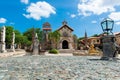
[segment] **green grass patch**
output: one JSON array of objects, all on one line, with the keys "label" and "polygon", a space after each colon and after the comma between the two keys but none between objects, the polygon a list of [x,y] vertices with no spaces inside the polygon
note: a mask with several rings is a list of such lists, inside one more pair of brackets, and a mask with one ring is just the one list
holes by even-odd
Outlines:
[{"label": "green grass patch", "polygon": [[50,52],[48,53],[57,54],[58,54],[58,50],[56,49],[52,49],[48,51]]}]

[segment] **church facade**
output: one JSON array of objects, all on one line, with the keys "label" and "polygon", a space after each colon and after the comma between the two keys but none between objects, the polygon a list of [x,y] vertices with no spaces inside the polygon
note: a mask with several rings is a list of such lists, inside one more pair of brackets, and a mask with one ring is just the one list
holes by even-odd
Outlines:
[{"label": "church facade", "polygon": [[58,49],[65,49],[70,50],[68,49],[73,50],[76,48],[74,41],[74,39],[72,33],[74,30],[70,27],[68,25],[66,21],[65,20],[62,24],[62,25],[58,30],[61,35],[58,46]]},{"label": "church facade", "polygon": [[[56,30],[60,33],[61,37],[60,35],[60,40],[58,41],[57,48],[59,50],[64,50],[62,51],[67,50],[72,50],[76,49],[77,46],[75,44],[72,32],[74,31],[71,27],[70,28],[65,20],[64,22],[63,20],[62,25],[59,29]],[[54,48],[54,45],[56,45],[49,40],[48,39],[48,33],[51,32],[52,29],[49,23],[47,22],[45,23],[44,23],[42,28],[43,32],[43,38],[42,45],[42,49],[47,50],[52,49],[50,48]]]}]

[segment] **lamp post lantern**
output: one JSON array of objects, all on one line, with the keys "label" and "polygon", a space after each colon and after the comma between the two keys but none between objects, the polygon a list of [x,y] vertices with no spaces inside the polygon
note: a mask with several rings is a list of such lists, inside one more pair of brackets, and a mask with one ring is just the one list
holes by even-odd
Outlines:
[{"label": "lamp post lantern", "polygon": [[[113,20],[109,18],[105,18],[101,23],[102,28],[104,33],[108,35],[103,35],[105,36],[101,37],[101,41],[103,54],[101,58],[102,60],[106,60],[113,59],[116,57],[116,48],[115,41],[115,37],[112,32],[113,28],[114,22]],[[113,34],[110,34],[111,33]]]},{"label": "lamp post lantern", "polygon": [[104,33],[106,33],[108,36],[109,32],[112,33],[114,22],[113,20],[109,18],[105,18],[101,23],[102,28]]}]

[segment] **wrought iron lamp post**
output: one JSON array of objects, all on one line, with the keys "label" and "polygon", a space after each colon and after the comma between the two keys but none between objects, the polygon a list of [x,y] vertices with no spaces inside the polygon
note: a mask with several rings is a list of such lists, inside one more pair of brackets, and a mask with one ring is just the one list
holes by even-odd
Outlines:
[{"label": "wrought iron lamp post", "polygon": [[[103,48],[102,51],[103,49],[103,54],[101,58],[102,60],[106,60],[113,59],[115,56],[114,57],[116,48],[115,43],[115,37],[112,32],[113,28],[114,22],[113,20],[109,18],[105,18],[101,23],[101,26],[103,30],[104,34],[107,34],[107,35],[103,35],[105,36],[101,37],[101,43]],[[113,34],[110,34],[111,33]]]}]

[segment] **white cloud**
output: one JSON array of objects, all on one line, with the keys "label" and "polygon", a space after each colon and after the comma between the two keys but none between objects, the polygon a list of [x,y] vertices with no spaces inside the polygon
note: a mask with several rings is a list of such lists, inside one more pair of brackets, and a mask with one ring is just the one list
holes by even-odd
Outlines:
[{"label": "white cloud", "polygon": [[97,21],[93,20],[92,23],[97,23]]},{"label": "white cloud", "polygon": [[112,12],[116,10],[115,8],[116,6],[120,6],[120,0],[80,0],[80,3],[78,5],[78,9],[79,15],[89,16],[93,14],[98,15],[109,12]]},{"label": "white cloud", "polygon": [[120,12],[113,12],[109,15],[107,16],[109,17],[115,21],[115,24],[120,25]]},{"label": "white cloud", "polygon": [[26,11],[28,14],[22,14],[27,18],[32,18],[36,20],[39,20],[43,17],[47,18],[51,15],[49,14],[56,14],[55,9],[55,8],[48,3],[44,1],[40,1],[36,3],[31,3],[30,7],[29,5]]},{"label": "white cloud", "polygon": [[81,2],[86,3],[84,2],[88,2],[88,0],[81,0]]},{"label": "white cloud", "polygon": [[115,21],[120,21],[120,12],[113,12],[107,17],[109,17]]},{"label": "white cloud", "polygon": [[0,18],[0,23],[6,23],[7,20],[4,18]]},{"label": "white cloud", "polygon": [[77,16],[74,14],[69,15],[72,17],[70,18],[75,18]]},{"label": "white cloud", "polygon": [[28,4],[29,2],[29,0],[21,0],[21,3]]}]

